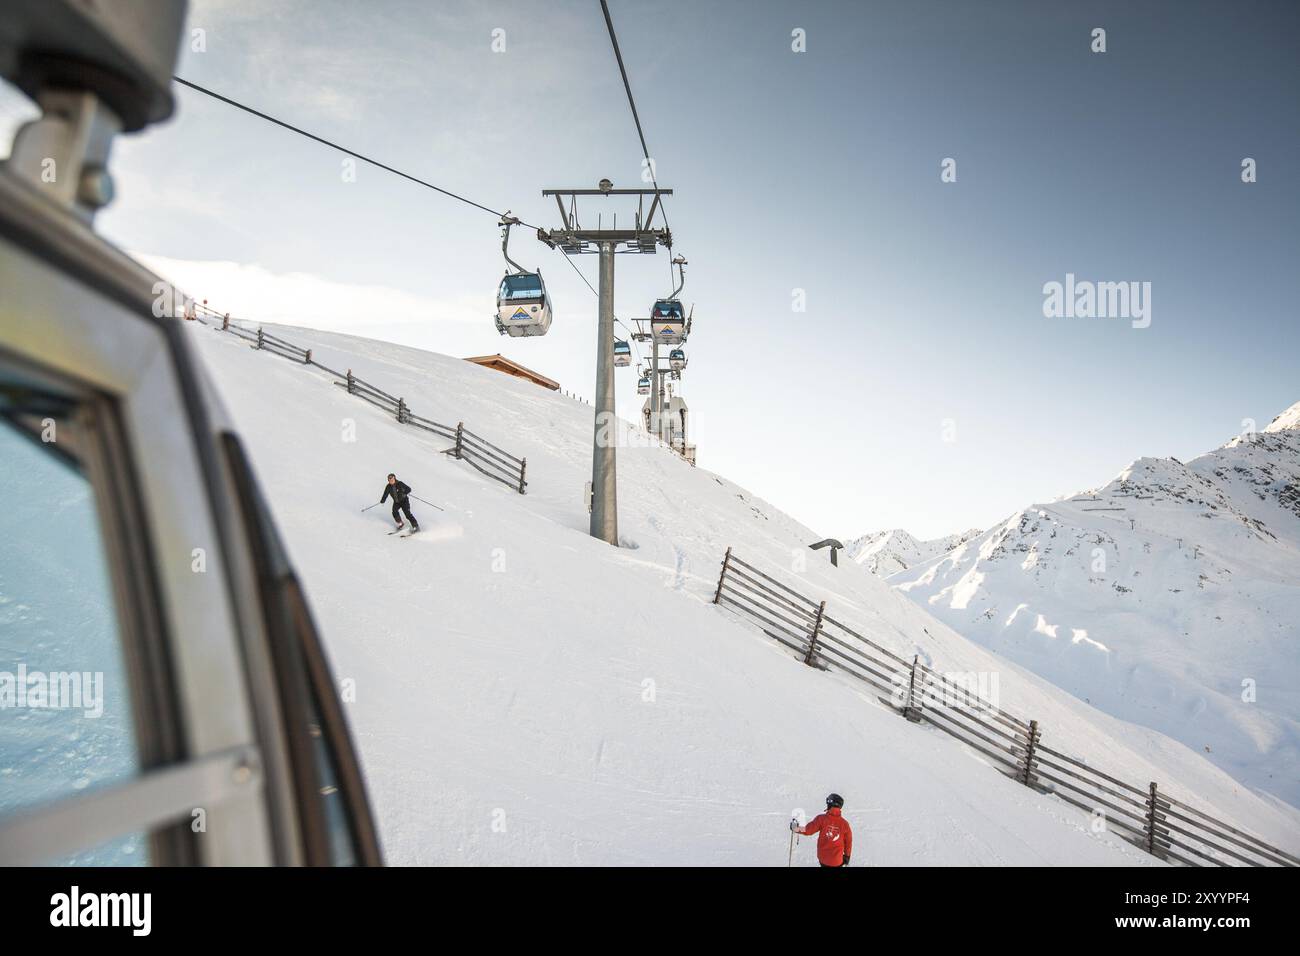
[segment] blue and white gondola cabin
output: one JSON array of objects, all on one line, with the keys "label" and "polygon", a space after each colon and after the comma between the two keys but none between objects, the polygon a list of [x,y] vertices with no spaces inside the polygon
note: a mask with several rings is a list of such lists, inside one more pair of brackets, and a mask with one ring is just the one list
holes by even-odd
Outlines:
[{"label": "blue and white gondola cabin", "polygon": [[655,337],[664,342],[673,343],[681,342],[684,338],[685,326],[685,313],[680,300],[672,299],[663,299],[655,302],[650,319]]},{"label": "blue and white gondola cabin", "polygon": [[540,272],[506,273],[498,291],[496,326],[500,333],[514,337],[544,335],[550,328],[552,317],[552,308]]}]

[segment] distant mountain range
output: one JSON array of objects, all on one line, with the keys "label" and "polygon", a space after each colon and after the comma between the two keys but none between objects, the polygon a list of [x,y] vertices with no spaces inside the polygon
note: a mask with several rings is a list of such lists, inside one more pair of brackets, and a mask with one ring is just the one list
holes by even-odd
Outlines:
[{"label": "distant mountain range", "polygon": [[885,577],[929,561],[948,552],[981,534],[980,529],[973,529],[959,535],[953,535],[930,540],[919,540],[902,529],[893,529],[863,536],[846,542],[845,548],[850,557],[873,573]]},{"label": "distant mountain range", "polygon": [[899,530],[866,537],[847,544],[848,553],[960,633],[1009,658],[1115,716],[1154,728],[1204,753],[1239,780],[1300,806],[1300,448],[1299,402],[1258,433],[1240,436],[1191,461],[1139,458],[1103,487],[1046,504],[1030,505],[987,531],[922,542]]}]

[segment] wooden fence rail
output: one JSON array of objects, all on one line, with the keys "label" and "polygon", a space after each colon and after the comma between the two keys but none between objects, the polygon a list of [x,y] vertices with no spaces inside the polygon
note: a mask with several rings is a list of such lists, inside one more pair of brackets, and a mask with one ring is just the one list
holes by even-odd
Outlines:
[{"label": "wooden fence rail", "polygon": [[347,392],[394,416],[399,423],[413,426],[455,441],[455,445],[444,452],[470,465],[487,477],[507,485],[521,494],[526,494],[526,459],[516,457],[469,430],[461,423],[453,427],[414,414],[402,397],[393,395],[355,376],[349,368],[344,374],[329,368],[314,360],[313,351],[293,344],[259,327],[254,331],[232,322],[228,316],[213,320],[214,312],[207,310],[209,318],[196,317],[199,322],[254,343],[254,348],[277,355],[304,365],[312,365],[332,375],[337,386],[345,388]]},{"label": "wooden fence rail", "polygon": [[840,670],[886,693],[878,699],[909,720],[926,723],[954,737],[990,759],[997,770],[1038,792],[1049,793],[1103,820],[1106,828],[1158,858],[1188,865],[1300,866],[1299,858],[1168,795],[1153,782],[1144,787],[1130,784],[1042,743],[1042,728],[1037,720],[1025,720],[1007,712],[958,679],[928,667],[915,655],[910,661],[857,632],[826,612],[827,602],[812,600],[727,549],[713,602],[737,612],[813,668]]}]

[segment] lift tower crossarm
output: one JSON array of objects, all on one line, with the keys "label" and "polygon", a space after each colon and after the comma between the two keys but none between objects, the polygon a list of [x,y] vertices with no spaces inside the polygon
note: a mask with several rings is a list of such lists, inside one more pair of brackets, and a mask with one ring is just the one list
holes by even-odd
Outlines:
[{"label": "lift tower crossarm", "polygon": [[[666,225],[657,228],[654,224],[656,213],[662,219],[661,197],[674,194],[670,188],[618,189],[603,185],[596,188],[543,189],[542,195],[555,197],[563,227],[546,232],[539,229],[539,238],[571,255],[599,252],[603,243],[609,242],[616,246],[627,244],[627,248],[619,251],[652,254],[659,245],[672,248],[672,235]],[[638,196],[638,207],[632,228],[617,229],[585,228],[580,225],[578,213],[578,198],[590,196]],[[644,201],[647,196],[652,197],[649,213],[643,218]]]},{"label": "lift tower crossarm", "polygon": [[621,195],[637,195],[641,196],[648,195],[673,195],[673,190],[669,188],[629,189],[613,188],[606,190],[598,188],[575,188],[573,189],[543,189],[543,196],[571,196],[594,195],[608,196]]}]

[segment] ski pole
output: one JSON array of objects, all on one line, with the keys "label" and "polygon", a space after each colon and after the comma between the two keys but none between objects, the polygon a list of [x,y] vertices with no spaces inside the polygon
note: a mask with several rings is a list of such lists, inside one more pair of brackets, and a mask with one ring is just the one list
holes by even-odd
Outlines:
[{"label": "ski pole", "polygon": [[365,508],[361,509],[362,513],[371,509],[372,508],[377,506],[383,502],[378,502]]},{"label": "ski pole", "polygon": [[790,839],[788,863],[788,867],[792,867],[793,851],[795,844],[795,837],[796,831],[792,826],[790,832]]},{"label": "ski pole", "polygon": [[444,511],[444,509],[413,494],[409,496],[415,499],[433,507],[440,511]]}]

